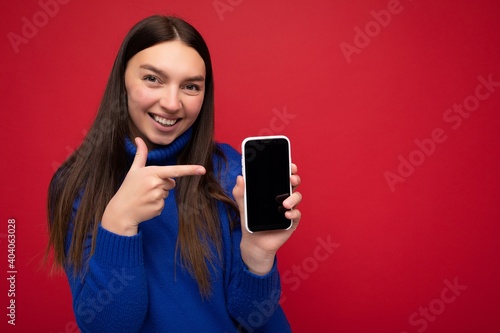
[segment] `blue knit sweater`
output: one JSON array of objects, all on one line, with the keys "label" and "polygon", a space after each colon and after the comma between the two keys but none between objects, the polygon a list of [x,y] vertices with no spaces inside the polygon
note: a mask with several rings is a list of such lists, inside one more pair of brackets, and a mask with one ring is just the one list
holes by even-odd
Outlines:
[{"label": "blue knit sweater", "polygon": [[[73,306],[77,322],[82,332],[205,332],[290,332],[290,327],[282,310],[278,303],[281,291],[279,275],[276,266],[265,276],[257,276],[248,271],[240,256],[241,227],[230,229],[228,216],[225,208],[219,203],[219,212],[222,234],[223,260],[211,270],[213,295],[208,299],[202,299],[196,281],[180,264],[175,249],[178,232],[178,217],[174,188],[165,201],[165,206],[160,216],[141,223],[137,235],[131,237],[116,235],[99,226],[95,246],[95,251],[84,274],[74,275],[71,267],[66,268],[73,299]],[[237,175],[241,173],[241,155],[228,145],[221,144],[220,147],[228,159],[227,163],[219,163],[219,157],[214,156],[215,175],[220,175],[222,188],[230,195]],[[171,144],[148,152],[147,165],[173,165],[190,138],[192,130],[188,130]],[[127,138],[126,146],[130,159],[134,157],[137,148]],[[89,257],[91,240],[88,236],[84,254]],[[69,233],[66,244],[68,250],[71,237]],[[78,200],[73,207],[78,210]]]}]

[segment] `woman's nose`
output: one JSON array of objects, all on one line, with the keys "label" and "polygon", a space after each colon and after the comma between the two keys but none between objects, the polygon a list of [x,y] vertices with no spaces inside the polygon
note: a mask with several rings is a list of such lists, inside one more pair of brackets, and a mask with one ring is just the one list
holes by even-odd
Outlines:
[{"label": "woman's nose", "polygon": [[174,112],[179,110],[182,106],[179,96],[179,93],[178,89],[170,88],[163,95],[160,99],[159,103],[161,107],[165,109],[167,111]]}]

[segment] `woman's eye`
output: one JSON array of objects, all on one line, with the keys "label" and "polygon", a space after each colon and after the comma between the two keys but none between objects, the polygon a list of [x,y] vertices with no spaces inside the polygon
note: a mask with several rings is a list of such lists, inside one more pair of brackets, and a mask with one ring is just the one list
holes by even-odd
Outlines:
[{"label": "woman's eye", "polygon": [[193,84],[186,84],[183,88],[186,93],[186,94],[194,96],[195,95],[199,95],[202,90],[202,89],[199,85]]},{"label": "woman's eye", "polygon": [[189,84],[185,86],[185,90],[186,89],[190,91],[197,92],[201,90],[199,86],[194,84]]},{"label": "woman's eye", "polygon": [[159,82],[158,78],[154,76],[150,75],[145,75],[147,76],[144,76],[143,80],[150,82],[155,83]]}]

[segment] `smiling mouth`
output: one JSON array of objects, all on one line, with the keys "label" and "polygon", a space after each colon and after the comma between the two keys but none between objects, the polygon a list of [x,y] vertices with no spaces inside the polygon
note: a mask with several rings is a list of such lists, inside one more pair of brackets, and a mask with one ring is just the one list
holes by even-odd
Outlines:
[{"label": "smiling mouth", "polygon": [[162,125],[162,126],[169,127],[175,125],[179,119],[167,119],[153,114],[149,114],[150,117],[156,122]]}]

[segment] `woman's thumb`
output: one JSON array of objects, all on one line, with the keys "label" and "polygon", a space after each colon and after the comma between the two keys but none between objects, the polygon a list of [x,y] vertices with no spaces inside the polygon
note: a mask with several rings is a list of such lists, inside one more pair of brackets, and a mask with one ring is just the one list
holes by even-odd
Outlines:
[{"label": "woman's thumb", "polygon": [[136,136],[135,141],[137,149],[132,165],[130,169],[131,170],[139,169],[140,168],[145,167],[147,159],[148,151],[147,147],[145,143],[142,138]]}]

